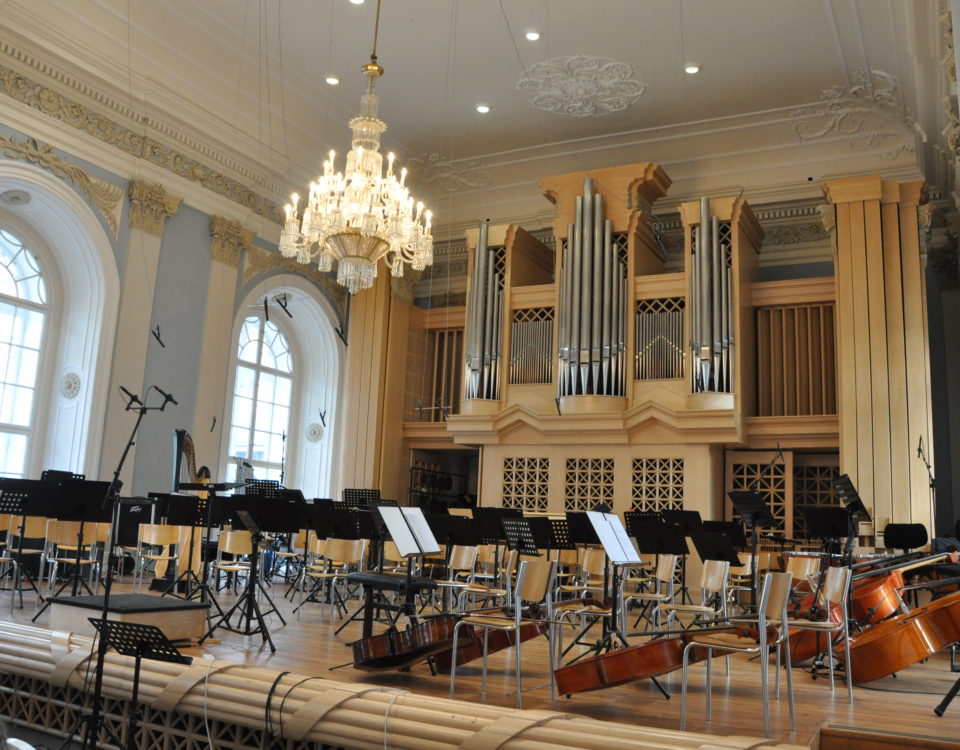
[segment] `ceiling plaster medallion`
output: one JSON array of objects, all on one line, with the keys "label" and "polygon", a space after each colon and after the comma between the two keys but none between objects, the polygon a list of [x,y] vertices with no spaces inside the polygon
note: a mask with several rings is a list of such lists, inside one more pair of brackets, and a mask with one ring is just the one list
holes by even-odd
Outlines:
[{"label": "ceiling plaster medallion", "polygon": [[71,400],[75,399],[79,395],[81,384],[80,376],[74,372],[68,372],[62,376],[59,385],[59,390],[60,394],[64,399]]},{"label": "ceiling plaster medallion", "polygon": [[850,148],[858,150],[878,149],[882,159],[895,159],[903,152],[915,152],[917,138],[925,142],[927,136],[907,108],[901,91],[899,78],[880,70],[874,70],[869,74],[861,69],[853,72],[850,85],[838,85],[822,91],[820,102],[796,109],[793,113],[795,133],[801,142],[839,136],[848,136]]},{"label": "ceiling plaster medallion", "polygon": [[560,57],[535,64],[523,73],[517,85],[518,90],[538,109],[579,117],[601,115],[623,110],[638,100],[646,88],[646,84],[636,79],[631,65],[607,58],[579,55],[567,57]]}]

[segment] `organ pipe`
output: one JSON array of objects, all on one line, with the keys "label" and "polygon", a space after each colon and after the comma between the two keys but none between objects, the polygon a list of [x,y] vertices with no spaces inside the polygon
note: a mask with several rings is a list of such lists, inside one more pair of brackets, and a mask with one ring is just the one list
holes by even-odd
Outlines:
[{"label": "organ pipe", "polygon": [[705,197],[700,199],[700,222],[693,230],[691,248],[690,312],[691,334],[690,350],[692,355],[691,384],[692,392],[732,392],[733,356],[731,281],[731,257],[729,233],[722,231],[727,227],[709,213],[709,200]]},{"label": "organ pipe", "polygon": [[558,314],[558,395],[624,395],[624,379],[626,268],[612,239],[612,223],[604,218],[603,195],[593,193],[592,179],[588,178],[584,180],[584,194],[576,198],[574,223],[568,226],[567,239],[561,256],[560,299]]},{"label": "organ pipe", "polygon": [[474,260],[474,268],[469,293],[467,316],[467,338],[465,350],[464,389],[464,398],[499,399],[502,347],[502,337],[501,322],[503,311],[504,280],[502,271],[498,269],[496,256],[498,248],[488,248],[488,225],[481,225]]}]

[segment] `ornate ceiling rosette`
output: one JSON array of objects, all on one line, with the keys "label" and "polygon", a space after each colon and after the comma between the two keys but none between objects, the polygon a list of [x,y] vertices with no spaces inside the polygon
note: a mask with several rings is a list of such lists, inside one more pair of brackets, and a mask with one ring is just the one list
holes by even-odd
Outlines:
[{"label": "ornate ceiling rosette", "polygon": [[646,84],[637,79],[631,65],[606,58],[581,55],[565,57],[558,57],[536,64],[524,71],[516,86],[522,95],[536,107],[545,111],[580,117],[606,114],[623,110],[638,100],[646,88]]}]

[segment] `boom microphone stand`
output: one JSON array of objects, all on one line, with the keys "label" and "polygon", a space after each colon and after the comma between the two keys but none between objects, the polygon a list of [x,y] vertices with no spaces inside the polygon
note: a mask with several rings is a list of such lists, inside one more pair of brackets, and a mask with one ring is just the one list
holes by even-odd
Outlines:
[{"label": "boom microphone stand", "polygon": [[[127,401],[124,411],[137,411],[137,418],[102,502],[102,508],[110,508],[112,517],[111,536],[106,549],[107,571],[104,583],[104,593],[100,621],[104,623],[108,622],[109,603],[113,580],[114,546],[118,528],[120,503],[119,492],[121,484],[119,477],[130,450],[134,445],[137,432],[144,417],[148,411],[163,411],[168,403],[178,404],[172,396],[155,386],[151,386],[143,400],[121,387]],[[94,688],[90,708],[82,713],[60,749],[63,750],[69,746],[76,732],[82,724],[84,728],[81,748],[85,750],[96,750],[99,731],[103,730],[116,747],[124,746],[107,724],[103,722],[102,695],[105,660],[109,645],[106,638],[100,637],[97,644],[97,656]],[[151,388],[163,396],[163,402],[158,406],[147,406],[145,402]]]}]

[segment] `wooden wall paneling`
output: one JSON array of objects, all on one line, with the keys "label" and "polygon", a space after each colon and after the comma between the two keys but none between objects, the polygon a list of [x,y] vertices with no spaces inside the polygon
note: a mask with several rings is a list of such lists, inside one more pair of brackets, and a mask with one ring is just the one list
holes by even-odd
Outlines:
[{"label": "wooden wall paneling", "polygon": [[881,518],[893,518],[893,502],[901,502],[910,495],[908,462],[904,458],[909,454],[909,435],[906,399],[902,397],[907,393],[906,378],[906,347],[904,335],[904,310],[900,242],[899,206],[893,202],[884,202],[881,206],[881,225],[883,233],[884,300],[886,307],[885,315],[887,326],[888,368],[888,385],[891,394],[901,394],[900,398],[891,398],[889,414],[891,460],[891,504],[881,513],[877,508],[876,519],[879,529]]},{"label": "wooden wall paneling", "polygon": [[891,457],[889,405],[890,397],[888,374],[888,356],[883,255],[883,239],[881,229],[881,212],[879,200],[869,200],[864,202],[867,297],[869,301],[868,315],[869,323],[871,401],[871,412],[873,423],[873,443],[872,447],[874,483],[874,508],[886,508],[891,506]]},{"label": "wooden wall paneling", "polygon": [[757,340],[758,404],[758,414],[762,416],[771,414],[772,404],[770,365],[771,360],[770,341],[770,323],[771,311],[767,309],[757,309]]},{"label": "wooden wall paneling", "polygon": [[796,329],[797,309],[792,307],[782,309],[783,321],[783,333],[784,339],[783,343],[784,359],[783,371],[784,389],[784,415],[797,415],[797,372],[796,365],[799,364],[796,354]]},{"label": "wooden wall paneling", "polygon": [[378,485],[383,497],[399,499],[405,498],[408,484],[408,463],[406,454],[396,448],[402,443],[405,375],[409,338],[408,334],[411,304],[392,295],[389,299],[388,324],[389,328],[384,355],[384,376],[382,382],[382,415],[378,418],[382,421],[378,460],[381,469]]},{"label": "wooden wall paneling", "polygon": [[[900,204],[900,243],[901,247],[907,382],[908,438],[912,447],[922,435],[926,446],[930,445],[928,354],[926,331],[922,269],[919,248],[917,206]],[[904,518],[931,528],[932,511],[930,507],[928,479],[925,467],[912,451],[901,458],[909,465],[910,506],[905,515],[897,515],[896,519]]]},{"label": "wooden wall paneling", "polygon": [[840,386],[838,397],[838,411],[840,419],[840,450],[841,472],[848,474],[853,483],[857,485],[859,479],[857,461],[856,356],[853,311],[853,296],[852,259],[850,221],[850,203],[840,203],[835,206],[837,217],[838,254],[836,279],[837,287],[837,349],[838,375]]},{"label": "wooden wall paneling", "polygon": [[822,369],[823,375],[824,413],[831,414],[838,414],[837,395],[838,384],[837,371],[837,365],[838,351],[836,341],[836,306],[831,304],[822,306],[822,342],[821,355],[824,363]]},{"label": "wooden wall paneling", "polygon": [[850,204],[850,221],[853,288],[853,304],[855,368],[857,385],[856,389],[857,439],[855,459],[858,465],[858,489],[862,497],[869,498],[872,505],[874,494],[873,463],[873,408],[872,385],[870,378],[870,365],[871,361],[870,344],[869,299],[866,282],[867,276],[867,265],[864,202],[858,201]]},{"label": "wooden wall paneling", "polygon": [[811,310],[816,308],[806,306],[796,308],[796,326],[795,330],[796,352],[797,404],[797,414],[806,414],[817,413],[812,411],[811,396],[811,381],[809,369],[810,358],[810,348]]},{"label": "wooden wall paneling", "polygon": [[771,314],[771,360],[770,364],[771,376],[773,417],[784,415],[784,388],[783,309],[772,309]]}]

